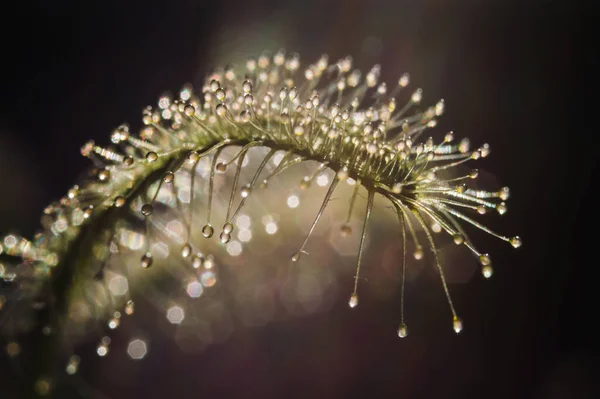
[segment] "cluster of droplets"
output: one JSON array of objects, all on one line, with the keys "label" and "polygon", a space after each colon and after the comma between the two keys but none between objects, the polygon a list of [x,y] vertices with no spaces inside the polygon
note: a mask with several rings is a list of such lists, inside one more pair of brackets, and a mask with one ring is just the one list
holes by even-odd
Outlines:
[{"label": "cluster of droplets", "polygon": [[[472,150],[468,138],[457,142],[452,131],[437,142],[432,137],[423,137],[424,132],[434,127],[446,108],[443,99],[429,107],[420,108],[423,95],[421,88],[411,92],[402,106],[397,99],[410,82],[409,74],[402,74],[392,88],[380,81],[381,69],[377,64],[364,75],[354,67],[351,56],[330,64],[327,54],[300,72],[299,56],[278,51],[272,57],[266,53],[238,68],[233,66],[218,70],[208,76],[197,95],[189,85],[183,88],[175,100],[168,94],[160,98],[157,106],[144,108],[142,118],[143,126],[139,134],[132,133],[127,125],[121,125],[111,134],[111,147],[101,147],[90,141],[81,148],[81,153],[95,162],[84,181],[72,187],[63,198],[47,207],[42,221],[44,229],[32,242],[13,235],[5,237],[0,250],[34,264],[47,279],[66,256],[84,226],[102,219],[106,213],[118,215],[122,208],[133,208],[142,191],[158,176],[158,186],[149,201],[137,208],[148,225],[155,212],[155,201],[162,184],[174,186],[181,170],[186,166],[192,170],[190,210],[184,217],[187,230],[180,254],[195,269],[212,267],[214,260],[195,249],[190,240],[196,226],[205,238],[212,238],[216,231],[211,220],[215,173],[225,173],[232,164],[235,172],[225,219],[218,237],[222,244],[230,242],[236,217],[255,189],[268,187],[269,179],[304,161],[317,161],[319,165],[315,173],[300,182],[300,189],[306,189],[319,173],[329,168],[335,172],[322,204],[303,243],[290,259],[295,262],[300,260],[311,235],[339,182],[351,179],[356,182],[348,211],[348,218],[339,231],[343,237],[353,234],[349,222],[358,191],[366,190],[368,198],[360,240],[354,285],[348,304],[353,308],[359,304],[358,285],[367,228],[376,195],[391,203],[400,223],[404,253],[409,239],[415,243],[414,259],[424,259],[428,248],[439,272],[452,314],[453,330],[458,333],[464,328],[453,306],[431,232],[446,232],[455,244],[466,246],[479,261],[483,277],[490,278],[493,273],[490,255],[477,250],[462,226],[469,225],[509,243],[516,248],[521,246],[521,238],[500,236],[467,214],[483,215],[491,208],[501,215],[507,212],[508,187],[494,192],[470,188],[468,181],[477,179],[480,173],[475,169],[463,175],[451,174],[462,164],[488,156],[490,149],[487,144]],[[198,163],[205,158],[210,159],[209,195],[204,221],[194,211],[194,174]],[[254,147],[265,147],[269,149],[251,180],[244,185],[239,182],[241,168],[248,151]],[[150,268],[154,262],[149,237],[139,263],[142,268]],[[274,170],[264,176],[265,166],[277,150],[285,153]],[[220,160],[219,155],[226,147],[240,147],[238,154],[228,161]],[[404,321],[402,294],[402,312],[398,335],[406,338],[409,329]],[[115,312],[108,322],[109,329],[119,327],[121,313]],[[108,352],[110,341],[105,339],[98,345],[98,354]],[[66,371],[78,369],[79,360],[70,360]],[[402,257],[402,292],[404,288],[405,261]]]}]

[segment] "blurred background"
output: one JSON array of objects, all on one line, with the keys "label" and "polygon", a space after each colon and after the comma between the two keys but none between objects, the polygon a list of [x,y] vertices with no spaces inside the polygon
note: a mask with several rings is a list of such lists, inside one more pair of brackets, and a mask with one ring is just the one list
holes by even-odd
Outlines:
[{"label": "blurred background", "polygon": [[[452,130],[476,143],[489,142],[493,153],[477,167],[493,172],[499,184],[511,186],[510,212],[493,226],[522,237],[525,245],[517,252],[488,238],[497,271],[490,282],[477,278],[452,286],[454,300],[466,325],[459,337],[450,329],[447,308],[438,280],[426,274],[415,277],[407,288],[413,308],[410,338],[400,341],[395,333],[399,314],[399,300],[365,301],[350,313],[345,292],[332,299],[327,311],[271,322],[255,328],[238,328],[224,339],[192,354],[150,327],[151,355],[142,362],[131,362],[124,350],[82,367],[78,389],[65,388],[57,398],[255,397],[500,398],[590,398],[598,396],[597,353],[592,346],[593,287],[591,255],[597,238],[590,231],[598,224],[591,184],[598,177],[592,124],[591,85],[587,74],[597,61],[595,46],[586,47],[593,11],[583,3],[550,1],[468,1],[455,4],[439,0],[409,1],[236,1],[146,1],[82,3],[36,1],[4,13],[0,122],[0,232],[16,231],[30,236],[37,228],[43,206],[64,194],[88,163],[78,152],[88,138],[107,145],[111,130],[125,121],[139,128],[141,110],[166,91],[177,92],[186,81],[198,84],[211,68],[257,55],[264,49],[298,52],[303,62],[311,62],[326,52],[332,61],[349,54],[362,71],[381,63],[383,79],[393,83],[402,72],[409,72],[415,87],[423,87],[425,104],[444,98],[448,109],[440,122],[440,130]],[[0,357],[0,397],[18,397],[19,388],[12,379],[8,363]]]}]

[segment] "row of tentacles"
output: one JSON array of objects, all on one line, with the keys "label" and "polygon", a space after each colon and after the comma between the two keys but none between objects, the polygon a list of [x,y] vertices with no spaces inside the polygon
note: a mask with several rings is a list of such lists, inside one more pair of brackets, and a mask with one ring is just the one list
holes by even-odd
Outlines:
[{"label": "row of tentacles", "polygon": [[[336,171],[305,240],[291,259],[299,262],[313,230],[328,204],[338,182],[350,179],[356,180],[348,212],[348,221],[353,210],[357,194],[361,187],[367,192],[367,202],[358,253],[354,285],[349,301],[351,307],[358,305],[358,285],[365,239],[376,193],[390,201],[398,217],[403,239],[402,291],[404,284],[406,242],[410,237],[415,245],[414,258],[421,259],[425,254],[418,229],[423,229],[426,246],[430,249],[452,312],[454,331],[461,332],[462,323],[453,306],[431,230],[446,231],[457,245],[464,245],[478,258],[485,278],[492,276],[491,257],[477,250],[462,225],[470,225],[509,243],[517,249],[522,239],[497,234],[467,214],[485,214],[490,208],[502,215],[507,211],[508,187],[493,192],[470,188],[468,182],[478,177],[477,169],[460,174],[452,173],[468,161],[486,157],[490,151],[488,144],[472,150],[468,138],[456,142],[453,132],[447,132],[439,142],[422,136],[426,130],[434,127],[445,106],[443,100],[431,107],[418,110],[422,97],[421,89],[414,90],[404,106],[397,106],[396,97],[409,85],[409,75],[403,74],[393,88],[379,82],[380,69],[377,64],[363,78],[361,72],[352,68],[352,58],[346,57],[330,65],[326,55],[300,73],[299,57],[279,51],[271,57],[267,54],[248,61],[244,68],[228,67],[208,76],[198,95],[187,85],[176,100],[167,95],[161,97],[156,108],[148,107],[143,112],[143,127],[139,135],[132,134],[126,124],[116,128],[111,137],[112,145],[106,148],[89,141],[80,151],[95,164],[84,181],[70,189],[65,197],[45,209],[42,221],[44,228],[32,242],[14,234],[5,236],[0,250],[23,260],[15,267],[3,266],[0,271],[4,280],[18,280],[18,289],[10,293],[22,303],[37,302],[45,284],[56,280],[66,267],[73,275],[81,272],[64,263],[74,262],[85,234],[85,226],[92,225],[88,232],[110,230],[110,221],[117,219],[123,209],[134,209],[147,219],[154,213],[154,200],[163,184],[173,184],[179,171],[185,167],[193,171],[203,156],[211,159],[208,206],[202,219],[191,211],[185,216],[188,240],[181,248],[181,256],[189,259],[196,268],[205,260],[196,254],[189,240],[192,231],[200,227],[204,237],[211,238],[216,230],[210,222],[215,173],[235,167],[235,175],[229,198],[226,216],[218,237],[223,244],[229,242],[236,217],[254,190],[267,186],[271,178],[304,161],[318,161],[320,166],[300,183],[301,188],[308,186],[320,172],[329,169]],[[268,150],[249,183],[241,185],[238,177],[249,150],[267,146]],[[276,168],[265,175],[265,166],[278,150],[285,152]],[[219,161],[219,155],[226,147],[239,146],[238,154],[228,161]],[[151,267],[153,258],[148,241],[140,263],[141,267]],[[155,191],[149,202],[140,205],[135,201],[151,187]],[[398,335],[403,338],[409,333],[404,320],[403,305]],[[352,234],[346,223],[341,230],[342,235]],[[194,179],[192,175],[192,201]]]}]

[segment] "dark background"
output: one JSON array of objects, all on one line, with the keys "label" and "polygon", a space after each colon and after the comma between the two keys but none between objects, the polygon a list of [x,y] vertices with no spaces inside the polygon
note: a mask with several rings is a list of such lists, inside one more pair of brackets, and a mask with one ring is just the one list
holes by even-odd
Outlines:
[{"label": "dark background", "polygon": [[[0,122],[0,232],[15,228],[29,235],[36,229],[43,205],[62,195],[88,162],[79,155],[79,147],[89,138],[107,144],[110,130],[122,122],[138,123],[143,105],[152,104],[164,90],[177,91],[185,81],[196,82],[216,64],[255,54],[263,48],[296,50],[307,63],[327,51],[333,60],[350,53],[363,70],[379,62],[389,83],[407,70],[431,102],[443,96],[449,106],[442,123],[460,134],[492,144],[492,155],[480,167],[493,171],[500,182],[511,187],[510,211],[502,222],[503,231],[515,231],[525,240],[522,250],[512,251],[490,242],[497,272],[490,283],[478,279],[452,288],[467,329],[457,338],[450,330],[439,286],[420,278],[408,290],[426,314],[414,314],[410,338],[401,342],[394,334],[398,317],[398,303],[366,303],[350,313],[341,297],[339,305],[328,313],[235,332],[229,340],[211,347],[201,355],[186,355],[168,341],[155,346],[151,357],[130,367],[124,354],[111,357],[115,369],[132,367],[127,378],[116,378],[93,362],[82,369],[81,377],[94,387],[82,397],[223,397],[584,398],[597,397],[597,354],[592,346],[596,333],[596,280],[592,277],[597,261],[597,202],[592,183],[597,179],[597,121],[593,105],[597,52],[590,25],[599,15],[584,3],[549,1],[467,1],[454,6],[444,1],[219,1],[144,1],[75,3],[41,1],[2,11],[2,63]],[[5,362],[0,360],[0,397],[16,397],[17,387]],[[57,397],[81,397],[68,389]]]}]

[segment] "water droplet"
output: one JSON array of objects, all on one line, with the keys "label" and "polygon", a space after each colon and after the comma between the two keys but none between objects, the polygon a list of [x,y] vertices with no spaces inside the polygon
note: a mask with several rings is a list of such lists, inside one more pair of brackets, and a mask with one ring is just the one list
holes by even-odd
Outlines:
[{"label": "water droplet", "polygon": [[416,248],[413,255],[416,260],[420,260],[423,258],[424,254],[423,248],[420,246]]},{"label": "water droplet", "polygon": [[213,236],[214,232],[214,228],[209,224],[207,224],[203,227],[202,232],[202,233],[205,238],[209,238]]},{"label": "water droplet", "polygon": [[240,194],[243,198],[247,198],[250,195],[251,189],[249,185],[246,185],[241,189]]},{"label": "water droplet", "polygon": [[117,196],[114,201],[114,206],[118,208],[119,208],[125,205],[126,201],[125,197],[123,196]]},{"label": "water droplet", "polygon": [[200,268],[203,264],[204,262],[204,258],[202,254],[200,253],[198,253],[192,256],[192,267],[196,269]]},{"label": "water droplet", "polygon": [[158,158],[158,154],[155,152],[154,152],[151,151],[146,154],[146,160],[149,162],[155,162]]},{"label": "water droplet", "polygon": [[153,260],[152,256],[150,252],[148,252],[142,256],[141,261],[141,266],[144,268],[148,268],[152,265],[153,261]]},{"label": "water droplet", "polygon": [[170,171],[167,171],[163,177],[163,181],[167,183],[171,183],[173,181],[174,177],[174,173]]},{"label": "water droplet", "polygon": [[220,241],[224,244],[228,243],[230,241],[231,237],[231,235],[230,234],[223,231],[220,235]]},{"label": "water droplet", "polygon": [[227,169],[227,164],[221,162],[216,165],[216,170],[220,172],[225,172]]},{"label": "water droplet", "polygon": [[224,224],[223,228],[223,232],[230,234],[233,230],[233,226],[232,224],[228,222],[229,223]]},{"label": "water droplet", "polygon": [[217,115],[222,117],[223,116],[226,114],[227,109],[226,105],[225,105],[221,103],[216,106],[216,111]]},{"label": "water droplet", "polygon": [[199,159],[200,158],[199,154],[195,151],[190,151],[187,156],[187,161],[190,163],[196,163]]},{"label": "water droplet", "polygon": [[192,250],[191,244],[187,243],[182,247],[181,252],[182,257],[186,258],[191,254]]},{"label": "water droplet", "polygon": [[408,334],[408,329],[406,325],[407,324],[401,323],[399,327],[397,332],[399,337],[401,338],[405,338]]},{"label": "water droplet", "polygon": [[108,170],[104,169],[98,173],[98,179],[103,182],[104,182],[110,179],[110,173]]},{"label": "water droplet", "polygon": [[153,206],[150,204],[144,204],[141,209],[141,213],[145,216],[150,216],[153,212]]},{"label": "water droplet", "polygon": [[353,293],[350,297],[348,304],[349,304],[350,308],[354,308],[358,305],[359,301],[359,299],[357,293]]},{"label": "water droplet", "polygon": [[522,243],[522,241],[520,237],[519,236],[515,236],[510,239],[510,244],[515,248],[517,248],[521,247]]},{"label": "water droplet", "polygon": [[457,317],[454,317],[453,322],[453,328],[454,330],[457,334],[461,332],[463,328],[463,324],[461,319]]},{"label": "water droplet", "polygon": [[480,254],[479,260],[482,266],[486,266],[491,265],[491,259],[489,255],[490,254],[482,254],[481,256]]},{"label": "water droplet", "polygon": [[503,202],[501,203],[496,205],[496,209],[499,214],[502,215],[506,213],[507,211],[507,207],[505,203]]},{"label": "water droplet", "polygon": [[493,270],[492,266],[488,265],[482,267],[482,275],[487,279],[488,279],[492,276],[493,272]]},{"label": "water droplet", "polygon": [[352,234],[352,229],[350,225],[346,224],[345,224],[341,226],[340,230],[340,234],[342,237],[346,237]]},{"label": "water droplet", "polygon": [[464,243],[464,236],[461,234],[459,233],[457,233],[453,235],[453,240],[456,245],[460,245]]}]

